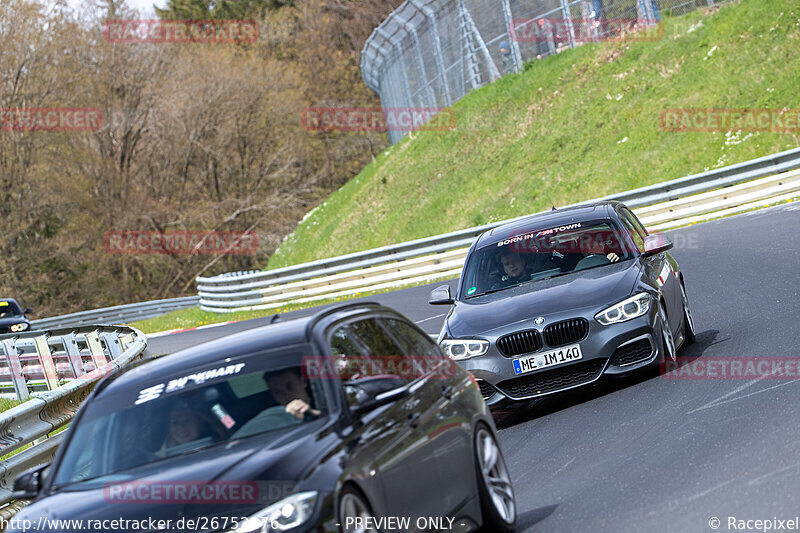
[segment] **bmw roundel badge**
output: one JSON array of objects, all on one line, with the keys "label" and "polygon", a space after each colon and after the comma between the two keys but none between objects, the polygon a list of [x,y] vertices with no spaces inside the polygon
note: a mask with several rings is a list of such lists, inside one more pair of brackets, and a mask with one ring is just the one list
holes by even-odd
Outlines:
[{"label": "bmw roundel badge", "polygon": [[545,319],[544,317],[538,317],[534,320],[534,324],[536,325],[540,325],[544,323]]}]

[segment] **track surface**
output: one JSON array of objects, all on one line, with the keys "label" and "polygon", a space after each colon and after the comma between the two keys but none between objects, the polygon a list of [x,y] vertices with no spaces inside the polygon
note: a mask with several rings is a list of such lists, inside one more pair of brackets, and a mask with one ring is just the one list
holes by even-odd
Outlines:
[{"label": "track surface", "polygon": [[[501,443],[513,477],[517,497],[519,530],[571,532],[588,531],[713,531],[708,522],[715,516],[722,521],[718,531],[729,531],[728,519],[793,519],[800,514],[800,382],[788,380],[675,380],[643,375],[636,378],[605,383],[508,412],[499,419]],[[670,232],[677,246],[673,252],[684,273],[698,332],[698,341],[679,355],[694,357],[800,357],[800,252],[800,203],[781,206]],[[446,308],[427,306],[428,287],[419,287],[368,298],[397,308],[430,333],[438,333]],[[155,338],[150,343],[150,353],[165,353],[267,323],[269,319],[258,319],[225,326]],[[316,312],[310,310],[287,314],[286,319]]]}]

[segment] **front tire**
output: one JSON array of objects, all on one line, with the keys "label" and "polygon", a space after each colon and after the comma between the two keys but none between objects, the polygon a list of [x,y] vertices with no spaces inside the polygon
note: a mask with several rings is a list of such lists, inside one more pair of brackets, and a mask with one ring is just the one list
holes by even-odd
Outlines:
[{"label": "front tire", "polygon": [[663,357],[665,361],[675,362],[677,358],[676,346],[672,332],[663,303],[659,303],[659,316],[661,324],[662,334]]},{"label": "front tire", "polygon": [[365,518],[374,516],[370,506],[366,499],[360,491],[351,486],[346,486],[342,492],[339,502],[339,511],[340,533],[359,533],[378,532],[374,529],[368,529],[361,527],[346,527],[346,524],[350,524],[359,523],[351,519],[360,518],[362,523],[367,523]]},{"label": "front tire", "polygon": [[681,281],[680,285],[683,304],[684,316],[684,345],[688,346],[694,343],[696,339],[696,333],[693,318],[688,300],[683,282]]},{"label": "front tire", "polygon": [[482,531],[507,533],[514,532],[516,525],[516,505],[510,478],[502,453],[494,436],[489,429],[482,425],[477,427],[475,444],[479,494],[482,514]]}]

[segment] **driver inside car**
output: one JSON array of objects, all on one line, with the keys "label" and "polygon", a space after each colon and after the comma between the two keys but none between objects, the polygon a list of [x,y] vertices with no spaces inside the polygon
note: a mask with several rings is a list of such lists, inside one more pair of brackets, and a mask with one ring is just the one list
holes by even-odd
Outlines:
[{"label": "driver inside car", "polygon": [[301,420],[308,415],[312,417],[321,415],[319,410],[313,408],[308,389],[308,380],[302,376],[297,368],[289,368],[269,373],[264,378],[273,397],[278,404],[285,407],[285,412]]},{"label": "driver inside car", "polygon": [[580,246],[581,251],[586,258],[592,255],[603,255],[612,263],[618,262],[620,258],[615,252],[607,252],[606,247],[604,242],[598,239],[588,238],[590,239],[581,239]]}]

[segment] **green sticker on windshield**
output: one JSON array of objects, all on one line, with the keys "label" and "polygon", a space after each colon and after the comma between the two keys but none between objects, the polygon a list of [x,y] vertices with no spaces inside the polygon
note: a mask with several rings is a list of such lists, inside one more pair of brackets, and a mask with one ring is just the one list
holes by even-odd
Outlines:
[{"label": "green sticker on windshield", "polygon": [[476,292],[477,288],[478,287],[471,287],[467,292],[468,295],[471,295]]}]

